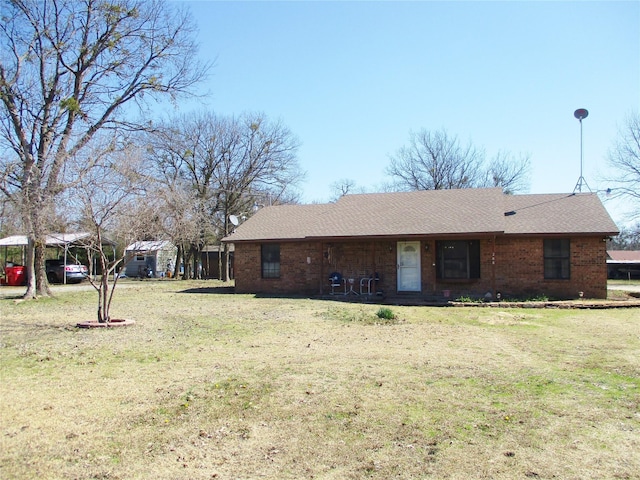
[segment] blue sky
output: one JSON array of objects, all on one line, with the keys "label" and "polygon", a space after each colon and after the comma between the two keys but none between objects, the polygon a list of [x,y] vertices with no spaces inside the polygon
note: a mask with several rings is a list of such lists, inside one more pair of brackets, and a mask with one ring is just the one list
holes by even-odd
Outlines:
[{"label": "blue sky", "polygon": [[[618,2],[609,0],[568,2],[547,1],[525,2],[340,1],[236,2],[210,1],[187,2],[199,24],[202,59],[215,60],[215,68],[203,89],[210,92],[205,105],[220,114],[238,114],[246,111],[261,112],[286,124],[302,143],[299,153],[300,164],[307,174],[302,201],[327,201],[331,195],[330,183],[346,178],[354,180],[358,186],[373,192],[384,180],[389,157],[409,141],[409,131],[442,129],[485,150],[489,157],[501,150],[530,154],[532,166],[530,193],[572,192],[580,174],[580,125],[572,113],[579,108],[589,109],[589,117],[583,121],[584,175],[591,190],[606,188],[600,179],[606,169],[605,156],[625,116],[640,109],[640,1]],[[623,220],[620,207],[608,206],[616,222]]]}]

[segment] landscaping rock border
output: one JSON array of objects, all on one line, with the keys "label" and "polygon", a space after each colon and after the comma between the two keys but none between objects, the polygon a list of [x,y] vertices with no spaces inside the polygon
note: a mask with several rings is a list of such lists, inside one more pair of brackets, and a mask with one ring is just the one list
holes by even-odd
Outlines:
[{"label": "landscaping rock border", "polygon": [[81,328],[108,328],[130,326],[135,324],[135,320],[125,319],[113,319],[109,322],[103,323],[96,321],[87,321],[76,324],[76,327]]},{"label": "landscaping rock border", "polygon": [[636,300],[616,301],[565,301],[527,302],[457,302],[451,301],[447,303],[453,306],[476,307],[511,308],[535,308],[558,309],[604,309],[627,308],[640,308],[640,301]]}]

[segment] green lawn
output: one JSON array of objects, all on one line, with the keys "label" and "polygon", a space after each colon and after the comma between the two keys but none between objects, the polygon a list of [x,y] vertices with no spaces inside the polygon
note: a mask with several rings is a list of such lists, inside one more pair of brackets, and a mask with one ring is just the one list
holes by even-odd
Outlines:
[{"label": "green lawn", "polygon": [[0,298],[1,348],[0,479],[359,479],[363,478],[504,479],[638,479],[640,473],[640,309],[593,310],[390,307],[396,318],[389,321],[376,317],[379,306],[304,299],[269,298],[225,293],[216,282],[128,282],[116,295],[112,316],[137,320],[133,327],[87,330],[74,328],[76,322],[95,319],[96,300],[93,291],[61,290],[56,298],[25,302]]}]

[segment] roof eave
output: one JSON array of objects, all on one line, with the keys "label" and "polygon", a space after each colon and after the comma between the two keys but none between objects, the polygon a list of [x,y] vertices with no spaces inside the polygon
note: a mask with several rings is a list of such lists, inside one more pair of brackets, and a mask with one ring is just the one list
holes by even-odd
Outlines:
[{"label": "roof eave", "polygon": [[485,232],[453,232],[431,233],[402,233],[383,235],[385,234],[373,235],[347,235],[341,236],[337,235],[329,236],[313,236],[281,238],[268,238],[234,239],[230,237],[226,237],[221,240],[222,242],[235,243],[275,242],[291,242],[314,241],[347,241],[370,240],[396,240],[407,239],[430,238],[440,238],[445,237],[450,238],[487,237],[499,235],[503,235],[505,231],[487,231]]},{"label": "roof eave", "polygon": [[596,231],[592,232],[574,232],[568,231],[566,232],[505,232],[505,236],[519,236],[550,237],[588,237],[599,236],[608,237],[615,236],[619,234],[619,232],[600,232]]}]

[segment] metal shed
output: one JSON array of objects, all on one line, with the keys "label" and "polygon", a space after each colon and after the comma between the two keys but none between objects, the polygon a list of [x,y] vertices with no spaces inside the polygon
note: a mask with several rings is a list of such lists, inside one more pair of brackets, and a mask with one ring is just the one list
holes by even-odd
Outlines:
[{"label": "metal shed", "polygon": [[124,272],[127,277],[148,278],[157,278],[164,277],[167,272],[173,272],[177,254],[177,247],[169,241],[139,241],[129,245],[126,249],[125,268]]}]

